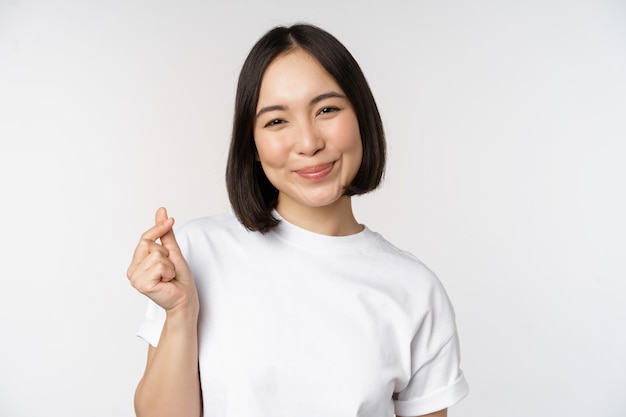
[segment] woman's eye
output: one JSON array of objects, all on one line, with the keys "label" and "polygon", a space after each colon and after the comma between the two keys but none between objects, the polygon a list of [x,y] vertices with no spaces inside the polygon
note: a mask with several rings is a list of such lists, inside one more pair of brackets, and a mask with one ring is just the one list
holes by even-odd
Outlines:
[{"label": "woman's eye", "polygon": [[265,127],[269,127],[279,125],[284,123],[284,120],[280,119],[274,119],[265,124]]},{"label": "woman's eye", "polygon": [[326,114],[334,112],[339,111],[339,108],[335,107],[324,107],[317,113],[320,114]]}]

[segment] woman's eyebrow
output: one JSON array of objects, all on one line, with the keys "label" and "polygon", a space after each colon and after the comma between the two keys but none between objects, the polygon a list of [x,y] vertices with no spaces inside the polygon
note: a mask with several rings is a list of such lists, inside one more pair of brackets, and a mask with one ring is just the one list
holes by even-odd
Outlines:
[{"label": "woman's eyebrow", "polygon": [[[331,98],[337,98],[344,99],[347,97],[340,93],[333,91],[321,94],[315,97],[310,101],[309,105],[314,105],[326,99]],[[283,111],[288,110],[288,107],[283,105],[270,105],[272,106],[267,106],[260,109],[257,113],[255,117],[257,118],[261,116],[262,114],[273,111]]]},{"label": "woman's eyebrow", "polygon": [[312,99],[309,104],[312,105],[319,103],[319,102],[329,98],[337,98],[346,99],[345,95],[339,93],[334,91],[329,91],[331,92],[324,93],[317,96]]},{"label": "woman's eyebrow", "polygon": [[273,106],[268,106],[263,108],[258,111],[255,117],[257,118],[263,114],[272,111],[283,111],[288,109],[288,107],[281,105],[271,105]]}]

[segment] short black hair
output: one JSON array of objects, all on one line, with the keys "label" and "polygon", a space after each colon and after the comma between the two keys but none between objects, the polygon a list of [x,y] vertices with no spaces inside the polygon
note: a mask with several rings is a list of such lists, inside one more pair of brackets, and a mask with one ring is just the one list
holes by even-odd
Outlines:
[{"label": "short black hair", "polygon": [[231,205],[240,222],[249,230],[265,233],[274,228],[280,221],[271,214],[277,203],[278,191],[267,178],[258,160],[254,136],[254,129],[256,110],[262,78],[269,64],[278,56],[300,48],[314,57],[337,82],[353,106],[358,121],[363,149],[361,166],[351,184],[345,188],[344,194],[349,196],[363,194],[377,188],[383,177],[386,158],[386,145],[382,121],[374,98],[364,75],[357,62],[345,46],[329,33],[313,25],[300,23],[288,27],[280,26],[273,28],[258,40],[251,50],[243,64],[238,81],[232,134],[226,170],[226,184]]}]

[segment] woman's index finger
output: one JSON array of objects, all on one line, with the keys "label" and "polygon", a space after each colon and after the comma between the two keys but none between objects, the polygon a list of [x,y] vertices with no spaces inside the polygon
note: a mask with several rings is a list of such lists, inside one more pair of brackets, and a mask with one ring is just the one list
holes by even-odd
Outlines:
[{"label": "woman's index finger", "polygon": [[148,240],[153,242],[162,237],[169,232],[172,228],[174,222],[172,218],[166,218],[164,222],[157,223],[147,230],[141,235],[141,240]]},{"label": "woman's index finger", "polygon": [[166,233],[160,236],[161,244],[171,251],[178,251],[179,247],[173,231],[174,218],[171,217],[166,220],[166,223],[170,225]]}]

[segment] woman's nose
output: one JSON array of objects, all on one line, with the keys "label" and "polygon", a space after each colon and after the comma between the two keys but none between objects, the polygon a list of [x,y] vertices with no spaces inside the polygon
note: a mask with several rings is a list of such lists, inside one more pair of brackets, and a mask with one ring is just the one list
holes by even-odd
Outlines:
[{"label": "woman's nose", "polygon": [[318,129],[316,129],[314,125],[306,123],[301,125],[296,137],[295,146],[297,153],[312,156],[325,147],[325,143]]}]

